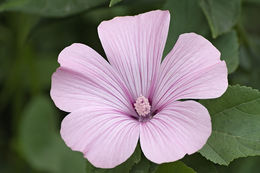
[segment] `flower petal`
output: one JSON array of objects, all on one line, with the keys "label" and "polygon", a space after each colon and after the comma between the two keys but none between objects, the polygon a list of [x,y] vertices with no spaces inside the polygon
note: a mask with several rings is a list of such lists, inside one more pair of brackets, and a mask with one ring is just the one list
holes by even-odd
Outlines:
[{"label": "flower petal", "polygon": [[84,153],[84,157],[88,159],[94,166],[102,168],[112,168],[124,162],[131,156],[134,151],[138,141],[139,135],[139,125],[137,121],[131,118],[109,108],[102,106],[91,106],[86,108],[73,112],[66,116],[62,122],[61,129],[61,135],[66,144],[73,150],[79,151]]},{"label": "flower petal", "polygon": [[152,161],[159,164],[166,162],[172,162],[180,159],[186,154],[191,154],[199,150],[206,142],[211,133],[211,123],[209,114],[206,108],[200,104],[194,101],[187,101],[181,102],[177,101],[170,104],[157,114],[149,121],[141,125],[140,136],[140,142],[142,150],[147,158]]},{"label": "flower petal", "polygon": [[129,116],[137,116],[131,104],[126,103],[124,99],[117,90],[110,85],[106,84],[100,85],[96,80],[98,79],[92,79],[85,76],[81,74],[62,67],[59,67],[52,77],[52,81],[51,96],[57,106],[61,109],[69,112],[84,108],[90,105],[101,105],[108,106],[112,108],[125,114],[129,114]]},{"label": "flower petal", "polygon": [[134,111],[131,105],[131,100],[130,96],[120,78],[111,67],[108,62],[103,59],[100,55],[93,50],[87,46],[82,44],[73,44],[62,51],[59,56],[58,60],[61,66],[53,75],[52,77],[51,96],[55,103],[57,107],[65,111],[71,112],[80,108],[82,108],[89,104],[99,101],[100,102],[108,102],[116,107],[123,109],[126,107],[132,112]]},{"label": "flower petal", "polygon": [[221,96],[226,90],[228,86],[227,75],[227,68],[225,62],[220,60],[220,52],[207,40],[201,36],[194,33],[187,33],[180,36],[171,52],[170,52],[162,63],[160,70],[160,78],[157,83],[158,84],[153,99],[154,109],[160,109],[168,103],[180,99],[186,99],[190,98],[197,99],[204,99],[215,98]]},{"label": "flower petal", "polygon": [[163,11],[157,10],[135,16],[117,17],[109,21],[105,21],[100,24],[98,28],[98,33],[102,44],[110,64],[118,71],[128,88],[135,99],[141,95],[142,95],[149,99],[151,93],[153,93],[155,82],[157,77],[165,43],[167,38],[170,16],[168,11]]}]

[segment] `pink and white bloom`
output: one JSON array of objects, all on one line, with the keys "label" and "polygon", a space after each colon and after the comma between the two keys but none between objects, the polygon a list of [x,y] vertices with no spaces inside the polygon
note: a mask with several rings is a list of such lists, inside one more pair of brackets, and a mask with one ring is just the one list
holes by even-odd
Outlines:
[{"label": "pink and white bloom", "polygon": [[98,27],[98,33],[109,63],[92,49],[85,45],[77,43],[65,48],[58,57],[59,67],[52,77],[51,96],[57,107],[64,111],[72,113],[65,117],[61,125],[61,135],[66,144],[73,150],[80,151],[94,166],[104,168],[112,168],[126,161],[133,153],[139,140],[144,155],[153,162],[157,163],[172,162],[182,158],[186,154],[191,154],[199,150],[206,142],[211,133],[211,122],[209,113],[205,107],[194,101],[179,101],[183,99],[207,99],[220,97],[226,90],[228,85],[227,76],[227,68],[225,62],[220,60],[220,52],[207,40],[201,36],[194,33],[181,34],[175,45],[165,59],[161,62],[169,27],[170,15],[168,11],[157,10],[135,16],[117,17],[111,20],[102,22]]}]

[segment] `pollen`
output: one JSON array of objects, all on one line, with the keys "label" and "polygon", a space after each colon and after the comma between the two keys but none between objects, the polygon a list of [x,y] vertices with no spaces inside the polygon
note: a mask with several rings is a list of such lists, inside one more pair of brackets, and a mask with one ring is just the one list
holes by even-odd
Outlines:
[{"label": "pollen", "polygon": [[135,109],[139,116],[140,116],[144,117],[150,113],[151,105],[150,107],[149,100],[143,96],[141,96],[137,98],[135,103],[134,104]]}]

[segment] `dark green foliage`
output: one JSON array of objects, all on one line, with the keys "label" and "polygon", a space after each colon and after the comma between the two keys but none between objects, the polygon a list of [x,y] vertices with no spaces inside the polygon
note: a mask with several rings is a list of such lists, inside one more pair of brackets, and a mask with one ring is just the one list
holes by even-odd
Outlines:
[{"label": "dark green foliage", "polygon": [[202,104],[207,107],[212,119],[212,133],[206,145],[199,152],[208,159],[215,163],[223,165],[227,165],[233,160],[239,157],[243,157],[250,156],[260,155],[260,134],[259,136],[260,128],[260,91],[247,87],[242,87],[237,85],[229,87],[225,94],[221,97],[213,100],[201,100]]}]

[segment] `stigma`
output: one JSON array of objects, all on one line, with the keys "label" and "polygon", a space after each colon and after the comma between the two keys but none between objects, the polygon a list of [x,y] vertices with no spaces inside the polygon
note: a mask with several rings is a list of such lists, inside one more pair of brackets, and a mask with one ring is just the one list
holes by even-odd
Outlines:
[{"label": "stigma", "polygon": [[151,107],[148,99],[143,96],[141,96],[137,98],[135,103],[134,104],[135,109],[139,116],[144,117],[145,117],[150,113],[151,109]]}]

